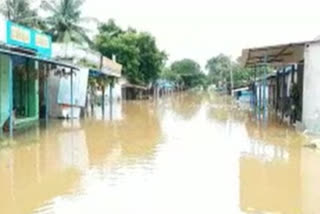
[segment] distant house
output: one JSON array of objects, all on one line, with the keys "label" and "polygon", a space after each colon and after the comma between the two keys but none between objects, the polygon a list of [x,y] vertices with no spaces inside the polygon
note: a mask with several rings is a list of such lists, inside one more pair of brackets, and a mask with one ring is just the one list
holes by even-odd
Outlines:
[{"label": "distant house", "polygon": [[253,94],[251,93],[253,93],[250,87],[246,86],[240,86],[242,87],[235,88],[232,90],[232,94],[238,101],[246,103],[251,103],[253,99]]}]

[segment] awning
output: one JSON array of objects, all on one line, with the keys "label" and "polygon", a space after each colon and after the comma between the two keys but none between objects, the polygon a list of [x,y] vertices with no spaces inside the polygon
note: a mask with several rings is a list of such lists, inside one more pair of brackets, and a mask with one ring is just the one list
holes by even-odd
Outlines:
[{"label": "awning", "polygon": [[40,62],[42,62],[53,65],[60,66],[72,69],[73,70],[79,70],[79,68],[75,66],[68,64],[52,60],[48,59],[41,58],[34,55],[27,54],[22,52],[16,51],[12,49],[6,49],[0,48],[0,54],[2,54],[12,56],[18,56],[34,60]]},{"label": "awning", "polygon": [[285,65],[293,63],[297,63],[304,59],[304,49],[306,44],[310,43],[319,42],[319,39],[314,41],[309,41],[294,43],[283,44],[256,48],[245,49],[242,51],[242,55],[240,59],[240,62],[243,67],[247,67],[260,65],[266,63],[270,64],[276,67]]},{"label": "awning", "polygon": [[147,87],[142,86],[128,83],[125,84],[124,85],[123,83],[122,88],[131,88],[143,90],[147,90]]}]

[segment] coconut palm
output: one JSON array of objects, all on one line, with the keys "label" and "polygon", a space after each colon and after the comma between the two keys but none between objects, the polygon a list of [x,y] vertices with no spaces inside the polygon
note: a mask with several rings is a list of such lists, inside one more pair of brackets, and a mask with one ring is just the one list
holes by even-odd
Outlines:
[{"label": "coconut palm", "polygon": [[33,2],[29,0],[2,0],[0,4],[0,13],[6,18],[16,23],[31,27],[43,28],[43,26],[41,20],[37,14],[37,10],[31,9],[31,5]]},{"label": "coconut palm", "polygon": [[54,42],[66,43],[73,42],[83,44],[84,42],[91,45],[91,41],[86,33],[89,30],[84,28],[80,25],[93,19],[85,18],[81,17],[81,7],[85,1],[81,0],[46,0],[42,2],[41,7],[50,14],[46,19],[46,23],[49,29],[48,32],[52,34]]}]

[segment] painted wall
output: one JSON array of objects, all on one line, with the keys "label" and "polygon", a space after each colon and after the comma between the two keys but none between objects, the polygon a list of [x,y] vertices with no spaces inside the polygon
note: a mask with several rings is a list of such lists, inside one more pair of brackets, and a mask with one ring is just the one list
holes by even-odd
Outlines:
[{"label": "painted wall", "polygon": [[2,127],[5,121],[6,121],[9,116],[9,105],[8,107],[9,101],[9,76],[9,57],[4,55],[0,55],[0,127]]},{"label": "painted wall", "polygon": [[305,49],[305,60],[304,75],[303,98],[303,113],[302,120],[304,127],[313,132],[320,132],[320,98],[319,100],[320,94],[320,60],[319,62],[320,54],[320,43],[313,43],[307,45]]}]

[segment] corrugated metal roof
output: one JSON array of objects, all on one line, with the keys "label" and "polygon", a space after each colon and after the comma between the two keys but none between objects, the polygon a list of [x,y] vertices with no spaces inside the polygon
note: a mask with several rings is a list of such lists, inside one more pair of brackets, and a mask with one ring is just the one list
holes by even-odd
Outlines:
[{"label": "corrugated metal roof", "polygon": [[13,49],[7,48],[9,49],[0,48],[0,54],[3,54],[13,56],[18,56],[30,59],[41,62],[48,63],[48,64],[60,66],[68,68],[75,70],[79,70],[79,68],[73,65],[68,64],[52,60],[48,59],[41,58],[34,55],[32,55],[20,52]]},{"label": "corrugated metal roof", "polygon": [[282,44],[271,46],[260,47],[256,48],[244,49],[240,58],[241,65],[245,67],[254,66],[260,65],[265,63],[265,60],[267,60],[266,62],[276,67],[292,63],[296,63],[301,61],[304,57],[304,49],[306,44],[320,42],[320,40],[316,40],[312,41],[307,41],[294,43]]}]

